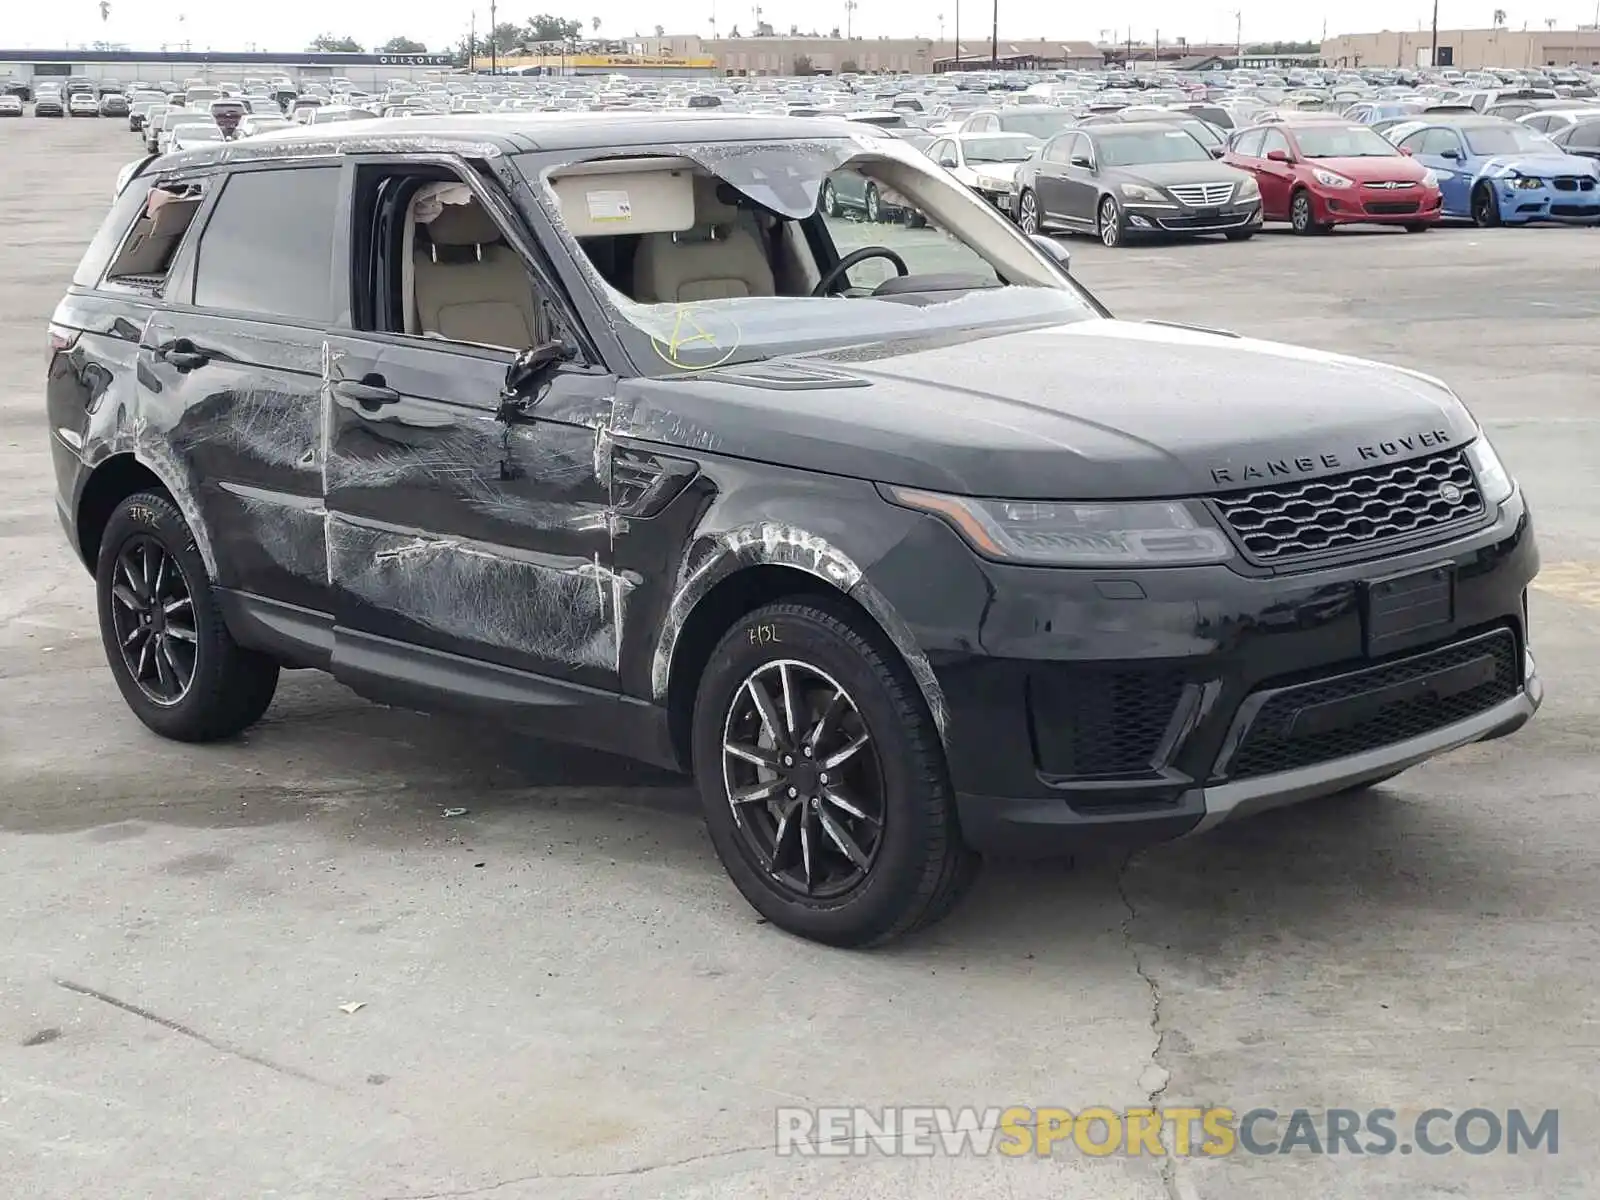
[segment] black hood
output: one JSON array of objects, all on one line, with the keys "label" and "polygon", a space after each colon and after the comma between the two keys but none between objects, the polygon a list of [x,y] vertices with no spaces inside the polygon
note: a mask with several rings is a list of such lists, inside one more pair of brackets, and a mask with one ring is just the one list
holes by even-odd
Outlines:
[{"label": "black hood", "polygon": [[1242,182],[1247,175],[1243,171],[1214,160],[1204,160],[1191,162],[1153,163],[1107,168],[1101,173],[1112,181],[1146,183],[1165,188],[1172,185]]},{"label": "black hood", "polygon": [[619,385],[617,433],[705,451],[943,492],[995,497],[1102,499],[1199,495],[1254,486],[1273,478],[1301,479],[1341,473],[1373,462],[1402,460],[1472,440],[1477,428],[1466,410],[1442,384],[1422,375],[1368,361],[1182,328],[1097,319],[846,364],[817,359],[778,360],[673,379],[633,379]]}]

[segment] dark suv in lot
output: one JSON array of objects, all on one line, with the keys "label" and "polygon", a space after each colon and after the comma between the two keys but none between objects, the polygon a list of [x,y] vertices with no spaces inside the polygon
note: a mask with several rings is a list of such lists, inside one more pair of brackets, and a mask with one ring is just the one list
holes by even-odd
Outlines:
[{"label": "dark suv in lot", "polygon": [[[61,522],[96,583],[110,673],[136,716],[165,737],[198,741],[238,734],[268,708],[281,668],[319,668],[384,704],[472,713],[694,773],[716,850],[743,895],[775,924],[836,945],[878,943],[939,917],[960,896],[983,852],[1042,854],[1176,837],[1258,809],[1371,784],[1447,749],[1516,730],[1540,703],[1523,602],[1538,561],[1526,502],[1472,417],[1443,383],[1415,372],[1196,329],[1115,320],[1067,274],[1063,257],[950,180],[914,148],[830,121],[682,114],[470,116],[369,121],[199,149],[144,164],[122,188],[52,319],[47,401]],[[928,224],[889,232],[818,212],[823,181],[851,169]]]}]

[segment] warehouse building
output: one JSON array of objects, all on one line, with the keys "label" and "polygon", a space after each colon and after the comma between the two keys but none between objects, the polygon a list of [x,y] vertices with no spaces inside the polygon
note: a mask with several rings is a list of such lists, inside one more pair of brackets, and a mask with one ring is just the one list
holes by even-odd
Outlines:
[{"label": "warehouse building", "polygon": [[[1438,65],[1467,69],[1499,67],[1521,69],[1576,66],[1600,67],[1600,29],[1589,27],[1574,30],[1442,29],[1437,33]],[[1433,39],[1431,29],[1341,35],[1323,41],[1322,58],[1328,65],[1338,67],[1411,67],[1428,65]]]},{"label": "warehouse building", "polygon": [[303,84],[340,77],[365,90],[379,89],[390,80],[416,81],[453,70],[457,61],[455,56],[438,54],[387,54],[264,52],[193,52],[173,51],[0,49],[0,81],[18,79],[32,87],[40,82],[77,76],[96,81],[178,83],[197,78],[207,82],[237,83],[248,77],[269,80],[282,76]]}]

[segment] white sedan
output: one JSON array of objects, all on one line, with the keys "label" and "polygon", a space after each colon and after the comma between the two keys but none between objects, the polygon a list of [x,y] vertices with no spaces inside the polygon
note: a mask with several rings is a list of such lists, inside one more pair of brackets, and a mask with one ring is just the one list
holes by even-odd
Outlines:
[{"label": "white sedan", "polygon": [[85,116],[96,117],[100,116],[99,102],[95,95],[87,92],[75,92],[68,101],[68,115],[74,117]]},{"label": "white sedan", "polygon": [[23,115],[24,107],[22,100],[13,94],[0,95],[0,117],[19,117]]},{"label": "white sedan", "polygon": [[1005,211],[1009,209],[1009,200],[1017,167],[1032,156],[1042,141],[1031,134],[1002,132],[957,134],[935,140],[926,150],[927,155],[950,171],[956,179]]}]

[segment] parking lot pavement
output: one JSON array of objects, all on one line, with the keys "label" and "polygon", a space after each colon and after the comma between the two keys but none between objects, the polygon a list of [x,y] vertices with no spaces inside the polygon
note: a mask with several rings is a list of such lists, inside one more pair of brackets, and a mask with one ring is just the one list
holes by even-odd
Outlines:
[{"label": "parking lot pavement", "polygon": [[[1600,700],[1600,523],[1596,519],[1600,387],[1592,374],[1600,231],[1438,231],[1105,250],[1074,242],[1074,272],[1122,316],[1187,321],[1398,361],[1448,378],[1477,410],[1532,496],[1548,568],[1533,599],[1534,642],[1549,686],[1544,712],[1514,740],[1464,749],[1368,793],[1271,814],[1117,864],[991,869],[966,907],[931,932],[872,955],[830,951],[761,927],[721,873],[683,782],[625,763],[365,704],[319,675],[287,675],[268,718],[236,744],[199,748],[158,741],[127,714],[102,664],[87,579],[54,524],[42,407],[44,324],[135,145],[119,121],[24,121],[0,126],[0,868],[7,921],[0,945],[0,1178],[15,1197],[760,1197],[1253,1198],[1600,1195],[1594,1125],[1600,827],[1594,769]],[[773,1155],[777,1105],[1135,1105],[1397,1109],[1402,1125],[1426,1108],[1561,1109],[1560,1154],[1233,1157],[1166,1167],[1149,1160],[953,1158],[798,1160]]]}]

